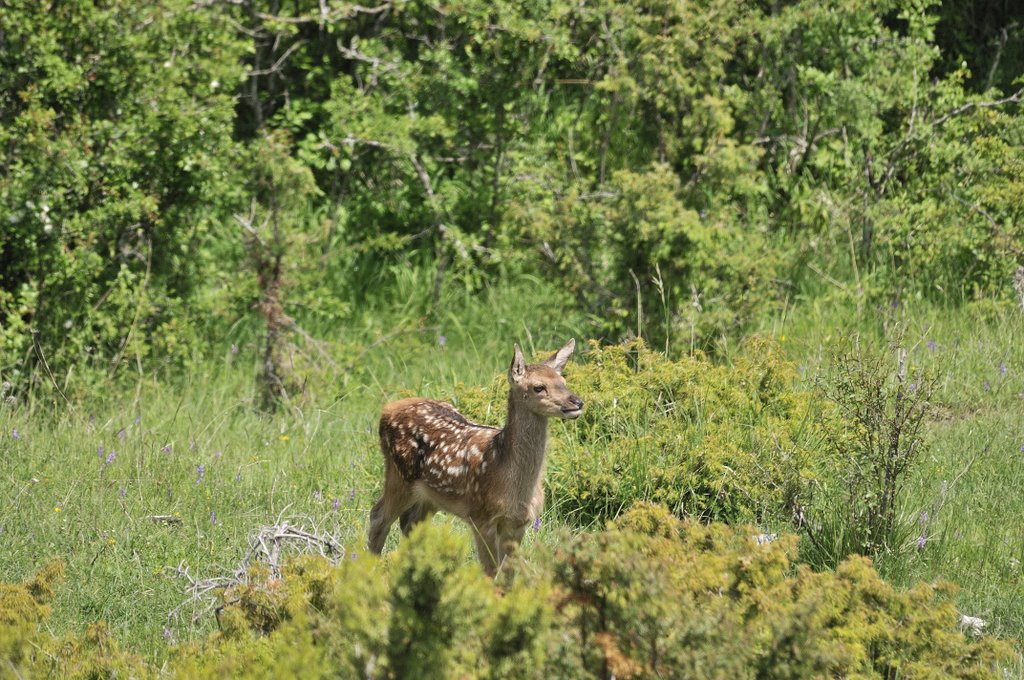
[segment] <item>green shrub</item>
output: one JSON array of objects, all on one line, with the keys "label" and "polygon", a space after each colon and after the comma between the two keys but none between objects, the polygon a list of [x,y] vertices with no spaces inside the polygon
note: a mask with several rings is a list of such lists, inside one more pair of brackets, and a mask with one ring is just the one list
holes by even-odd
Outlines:
[{"label": "green shrub", "polygon": [[34,578],[22,584],[12,584],[0,583],[0,657],[8,660],[11,668],[16,672],[31,656],[32,651],[30,641],[38,622],[48,617],[56,583],[63,579],[63,562],[53,561],[42,569]]},{"label": "green shrub", "polygon": [[787,536],[765,545],[757,545],[749,528],[678,520],[656,505],[637,505],[604,533],[576,536],[554,553],[550,566],[554,579],[560,630],[558,653],[550,655],[553,677],[667,677],[741,678],[872,677],[996,677],[1011,655],[1008,646],[990,639],[970,640],[957,632],[951,585],[921,585],[900,593],[883,581],[866,558],[856,557],[842,563],[835,572],[816,573],[804,566],[794,570],[789,558],[795,549],[795,537]]},{"label": "green shrub", "polygon": [[615,171],[606,183],[607,198],[594,202],[573,189],[557,200],[541,195],[523,197],[524,207],[512,209],[513,219],[523,220],[524,237],[546,245],[552,254],[557,271],[584,308],[597,315],[599,330],[616,335],[635,329],[660,343],[709,349],[722,337],[735,338],[738,331],[758,315],[774,310],[780,298],[779,279],[783,253],[770,247],[762,229],[744,229],[734,223],[734,215],[711,216],[684,201],[682,181],[669,165],[656,163],[644,169]]},{"label": "green shrub", "polygon": [[281,580],[268,580],[265,573],[254,572],[245,586],[227,590],[219,620],[221,629],[202,644],[190,645],[176,654],[176,672],[184,677],[262,677],[271,669],[273,676],[418,678],[509,677],[540,677],[545,637],[550,629],[551,613],[542,583],[528,590],[514,586],[499,594],[469,555],[469,544],[442,526],[422,525],[400,547],[389,568],[371,556],[353,554],[334,567],[322,558],[302,558],[292,563]]},{"label": "green shrub", "polygon": [[[639,500],[659,502],[678,514],[708,520],[765,522],[789,519],[810,486],[835,457],[846,432],[845,424],[813,392],[798,388],[795,367],[783,358],[779,348],[766,340],[752,340],[732,367],[717,365],[700,356],[672,360],[647,348],[642,341],[602,348],[593,343],[585,359],[567,368],[568,382],[587,404],[576,425],[554,426],[547,475],[548,502],[558,514],[579,525],[602,524]],[[503,376],[484,389],[462,388],[458,405],[471,417],[485,423],[501,423],[507,387]]]},{"label": "green shrub", "polygon": [[[221,629],[202,641],[178,647],[159,673],[173,677],[269,677],[608,678],[703,677],[709,678],[900,677],[994,678],[1013,655],[1007,644],[985,637],[971,639],[958,632],[950,585],[920,585],[901,593],[882,581],[866,557],[847,560],[834,572],[816,573],[806,567],[793,568],[794,535],[759,546],[747,528],[680,520],[658,505],[642,504],[631,509],[605,531],[562,538],[516,559],[525,560],[514,579],[497,585],[488,580],[468,553],[468,542],[440,523],[419,525],[388,564],[373,556],[348,557],[334,567],[323,558],[304,558],[288,564],[279,580],[253,571],[246,586],[228,590],[218,617]],[[2,629],[3,650],[23,649],[22,656],[8,656],[22,678],[51,673],[67,677],[156,676],[159,670],[120,650],[99,623],[80,636],[55,639],[37,626],[45,620],[45,606],[34,601],[30,584],[0,588],[0,613],[19,609],[20,624]]]},{"label": "green shrub", "polygon": [[81,635],[54,639],[43,627],[50,614],[50,603],[55,595],[55,589],[64,579],[64,563],[56,559],[43,567],[33,577],[18,585],[0,583],[0,658],[4,659],[5,665],[0,671],[0,677],[11,678],[54,676],[68,678],[133,677],[139,678],[155,676],[155,671],[149,668],[140,657],[122,650],[103,622],[91,623]]}]

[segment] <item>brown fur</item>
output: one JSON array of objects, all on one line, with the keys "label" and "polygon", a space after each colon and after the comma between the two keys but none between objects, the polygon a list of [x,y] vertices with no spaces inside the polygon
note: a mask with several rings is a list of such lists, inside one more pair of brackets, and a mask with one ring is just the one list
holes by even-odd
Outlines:
[{"label": "brown fur", "polygon": [[584,403],[566,387],[561,372],[576,346],[573,339],[542,364],[526,365],[517,345],[509,374],[508,419],[503,430],[470,422],[448,403],[415,398],[394,401],[384,406],[379,426],[380,445],[385,461],[385,490],[370,513],[369,548],[379,555],[391,525],[399,517],[402,530],[407,535],[414,525],[441,509],[463,518],[474,530],[478,555],[487,574],[494,575],[505,557],[517,547],[528,525],[538,518],[543,504],[543,479],[548,417],[577,418]]}]

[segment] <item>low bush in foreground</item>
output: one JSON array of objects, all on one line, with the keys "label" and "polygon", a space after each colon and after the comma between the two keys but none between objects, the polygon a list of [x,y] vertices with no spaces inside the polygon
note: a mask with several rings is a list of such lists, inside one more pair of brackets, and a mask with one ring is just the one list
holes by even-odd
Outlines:
[{"label": "low bush in foreground", "polygon": [[990,638],[969,638],[958,632],[951,585],[922,585],[900,592],[883,582],[867,558],[851,558],[833,572],[818,573],[791,565],[795,536],[759,545],[749,529],[679,520],[658,505],[637,505],[603,532],[562,538],[554,549],[537,548],[495,587],[468,557],[468,542],[439,524],[421,526],[388,562],[352,553],[335,566],[321,558],[297,560],[276,580],[254,571],[248,585],[226,591],[218,615],[220,630],[199,643],[180,646],[164,668],[156,668],[120,650],[100,626],[93,626],[78,639],[54,639],[42,626],[59,568],[53,567],[27,584],[0,587],[0,645],[10,662],[4,671],[25,678],[52,673],[70,677],[168,674],[179,677],[520,677],[696,677],[711,678],[776,677],[997,677],[1013,655],[1006,644]]}]

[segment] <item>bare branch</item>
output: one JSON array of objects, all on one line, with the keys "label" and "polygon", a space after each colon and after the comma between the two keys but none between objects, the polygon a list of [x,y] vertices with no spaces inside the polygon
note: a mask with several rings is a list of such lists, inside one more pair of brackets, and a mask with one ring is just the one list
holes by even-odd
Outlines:
[{"label": "bare branch", "polygon": [[942,116],[932,123],[933,127],[938,127],[952,118],[960,115],[975,108],[993,108],[1014,103],[1021,103],[1024,92],[1024,87],[1012,95],[999,100],[991,101],[973,102],[969,102],[957,108]]},{"label": "bare branch", "polygon": [[347,59],[361,62],[369,64],[375,68],[383,66],[384,72],[396,70],[400,67],[396,62],[386,62],[377,57],[372,57],[352,48],[346,47],[339,44],[337,48],[340,54]]},{"label": "bare branch", "polygon": [[295,51],[304,44],[305,40],[296,40],[285,52],[269,69],[254,69],[248,73],[248,77],[270,75],[277,72],[291,55]]},{"label": "bare branch", "polygon": [[[254,15],[265,21],[284,24],[297,25],[315,23],[322,25],[340,19],[347,19],[359,14],[374,15],[380,15],[391,9],[392,5],[389,1],[375,7],[368,7],[360,5],[343,4],[333,9],[329,8],[327,0],[321,0],[319,4],[319,13],[315,15],[305,15],[292,17],[276,15],[259,11]],[[238,2],[238,0],[221,0],[223,1]],[[205,0],[209,2],[216,0]]]},{"label": "bare branch", "polygon": [[282,564],[289,557],[295,555],[318,555],[324,557],[332,564],[336,564],[345,557],[345,551],[333,535],[320,531],[310,519],[305,519],[312,529],[306,529],[305,524],[297,526],[280,518],[276,524],[262,527],[250,537],[248,551],[231,574],[198,579],[193,577],[188,566],[183,561],[171,572],[186,582],[185,591],[187,598],[168,613],[168,620],[181,622],[183,611],[190,607],[194,610],[189,623],[194,623],[217,608],[219,593],[232,588],[251,585],[249,576],[252,566],[265,565],[269,579],[273,581],[280,579]]},{"label": "bare branch", "polygon": [[190,9],[194,10],[207,8],[215,5],[226,4],[236,5],[240,6],[244,4],[245,0],[197,0],[191,5]]},{"label": "bare branch", "polygon": [[1015,32],[1020,25],[1016,22],[1003,27],[1000,31],[1000,35],[996,42],[996,52],[991,63],[986,81],[986,90],[991,88],[1002,57],[1003,52],[1009,40],[1010,32]]}]

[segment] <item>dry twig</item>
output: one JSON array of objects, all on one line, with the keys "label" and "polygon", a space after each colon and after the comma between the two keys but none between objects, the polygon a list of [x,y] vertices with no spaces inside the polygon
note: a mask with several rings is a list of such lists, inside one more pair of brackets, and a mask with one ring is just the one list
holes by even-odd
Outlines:
[{"label": "dry twig", "polygon": [[191,574],[189,566],[182,562],[173,570],[172,574],[186,581],[186,599],[168,613],[169,622],[181,622],[183,612],[191,607],[192,613],[189,622],[193,624],[213,611],[218,615],[221,608],[218,604],[223,593],[230,589],[250,585],[250,573],[253,566],[264,566],[267,571],[267,581],[272,582],[281,579],[282,564],[287,558],[298,555],[317,555],[327,558],[333,565],[345,557],[345,552],[335,537],[318,529],[312,521],[306,518],[303,524],[295,524],[279,518],[276,524],[260,528],[249,540],[249,546],[244,557],[231,574],[197,579]]}]

